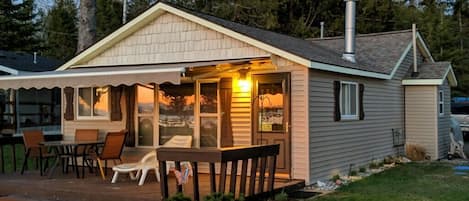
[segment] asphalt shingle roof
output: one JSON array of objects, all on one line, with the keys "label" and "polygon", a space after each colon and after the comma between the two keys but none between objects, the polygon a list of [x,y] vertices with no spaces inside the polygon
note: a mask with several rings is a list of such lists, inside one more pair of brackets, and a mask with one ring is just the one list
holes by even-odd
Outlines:
[{"label": "asphalt shingle roof", "polygon": [[37,56],[36,63],[33,62],[34,58],[33,54],[22,53],[2,50],[0,50],[0,65],[20,71],[35,72],[51,71],[54,70],[64,62],[58,60],[46,57],[41,56]]},{"label": "asphalt shingle roof", "polygon": [[342,55],[344,48],[344,41],[343,37],[337,38],[331,38],[307,40],[265,30],[241,24],[226,20],[213,16],[175,6],[179,9],[206,20],[226,28],[247,36],[275,47],[312,61],[326,64],[330,64],[343,67],[372,72],[386,74],[390,74],[406,48],[411,42],[412,38],[412,34],[411,30],[373,34],[357,35],[356,40],[356,64],[342,59]]},{"label": "asphalt shingle roof", "polygon": [[418,75],[414,77],[410,76],[412,71],[410,71],[406,78],[407,79],[444,79],[444,77],[451,63],[449,62],[436,62],[434,63],[422,63],[422,64],[418,66]]}]

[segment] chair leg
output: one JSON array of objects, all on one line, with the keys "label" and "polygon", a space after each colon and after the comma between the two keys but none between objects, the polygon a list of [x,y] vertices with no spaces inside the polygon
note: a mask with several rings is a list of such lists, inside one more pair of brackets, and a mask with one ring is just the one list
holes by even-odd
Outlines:
[{"label": "chair leg", "polygon": [[[98,167],[99,167],[102,179],[105,180],[105,178],[104,171],[102,166],[101,161],[100,159],[97,159]],[[105,162],[106,164],[106,161]]]},{"label": "chair leg", "polygon": [[30,149],[28,148],[24,157],[23,165],[22,166],[21,174],[22,176],[24,172],[27,165],[28,158],[30,153]]},{"label": "chair leg", "polygon": [[148,169],[142,169],[142,174],[139,181],[138,185],[140,186],[144,184],[148,171]]},{"label": "chair leg", "polygon": [[159,181],[160,183],[160,178],[159,169],[155,168],[154,171],[155,171],[155,175],[158,183]]},{"label": "chair leg", "polygon": [[118,176],[119,172],[117,171],[115,171],[112,179],[111,183],[116,183]]},{"label": "chair leg", "polygon": [[107,177],[107,166],[108,168],[107,164],[107,160],[105,160],[105,166],[104,173]]}]

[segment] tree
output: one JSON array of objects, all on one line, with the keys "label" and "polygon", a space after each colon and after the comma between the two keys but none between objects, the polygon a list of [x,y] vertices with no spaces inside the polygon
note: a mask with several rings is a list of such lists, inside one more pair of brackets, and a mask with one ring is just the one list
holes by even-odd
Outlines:
[{"label": "tree", "polygon": [[128,0],[128,5],[129,9],[128,10],[128,14],[127,21],[129,21],[137,16],[146,10],[154,1],[155,0]]},{"label": "tree", "polygon": [[73,0],[56,0],[55,4],[47,14],[45,18],[44,34],[45,36],[45,49],[44,53],[45,55],[54,57],[58,59],[65,60],[69,59],[75,54],[77,45],[77,11],[76,6]]},{"label": "tree", "polygon": [[122,4],[120,1],[112,0],[97,0],[97,12],[96,16],[97,30],[97,38],[99,39],[104,37],[111,33],[122,25]]},{"label": "tree", "polygon": [[78,53],[84,50],[93,44],[96,40],[96,0],[80,0],[80,5],[79,26],[78,42],[77,49],[77,53]]},{"label": "tree", "polygon": [[25,51],[29,52],[36,51],[40,49],[40,40],[38,36],[39,27],[39,23],[35,20],[36,14],[34,11],[34,0],[25,0],[20,3],[13,4],[11,0],[4,0],[0,2],[0,49],[14,51]]}]

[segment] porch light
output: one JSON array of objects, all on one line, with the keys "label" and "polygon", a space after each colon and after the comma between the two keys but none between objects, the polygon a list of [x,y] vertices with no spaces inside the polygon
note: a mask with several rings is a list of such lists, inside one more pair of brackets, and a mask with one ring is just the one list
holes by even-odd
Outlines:
[{"label": "porch light", "polygon": [[250,80],[247,79],[247,75],[246,75],[248,71],[247,69],[242,69],[238,71],[239,73],[238,86],[240,91],[243,92],[249,92],[251,88],[251,84]]}]

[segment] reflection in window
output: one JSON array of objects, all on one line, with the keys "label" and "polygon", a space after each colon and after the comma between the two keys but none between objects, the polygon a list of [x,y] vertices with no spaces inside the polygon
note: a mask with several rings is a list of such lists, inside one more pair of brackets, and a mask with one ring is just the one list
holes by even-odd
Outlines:
[{"label": "reflection in window", "polygon": [[87,88],[78,88],[78,117],[109,117],[109,87],[89,87]]},{"label": "reflection in window", "polygon": [[179,135],[193,135],[194,131],[194,105],[195,101],[194,84],[190,83],[190,84],[173,85],[169,84],[163,84],[159,86],[158,97],[159,95],[159,144],[162,145],[169,140],[172,136]]},{"label": "reflection in window", "polygon": [[284,105],[284,99],[283,88],[282,83],[270,83],[268,84],[259,84],[258,89],[259,94],[258,97],[258,126],[259,124],[258,131],[269,132],[284,132],[284,115],[283,111]]},{"label": "reflection in window", "polygon": [[218,118],[216,117],[201,117],[200,120],[200,138],[201,138],[200,142],[200,146],[203,147],[217,147],[217,126]]},{"label": "reflection in window", "polygon": [[200,113],[217,113],[217,83],[201,83],[200,86]]}]

